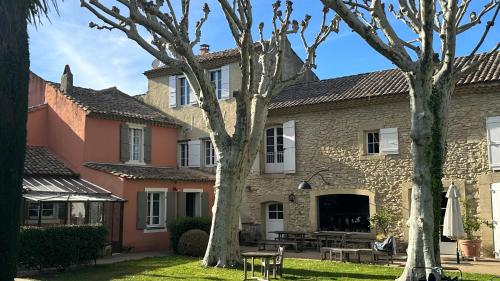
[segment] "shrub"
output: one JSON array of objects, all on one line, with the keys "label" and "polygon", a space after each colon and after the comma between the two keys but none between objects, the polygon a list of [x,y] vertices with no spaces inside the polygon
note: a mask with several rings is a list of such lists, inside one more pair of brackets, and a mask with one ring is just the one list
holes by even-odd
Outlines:
[{"label": "shrub", "polygon": [[26,268],[36,268],[40,269],[50,267],[55,267],[63,269],[67,268],[72,265],[88,263],[96,259],[106,243],[106,230],[103,226],[91,225],[82,225],[80,226],[58,226],[42,228],[34,227],[26,227],[21,229],[20,234],[20,246],[18,264]]},{"label": "shrub", "polygon": [[179,254],[189,256],[195,257],[199,257],[203,256],[206,250],[208,243],[209,238],[207,233],[203,230],[197,229],[192,229],[182,234],[179,240],[177,247]]},{"label": "shrub", "polygon": [[173,221],[168,225],[170,236],[171,244],[175,252],[178,253],[177,246],[180,238],[182,234],[183,234],[189,230],[194,229],[199,229],[203,230],[207,233],[211,232],[210,231],[211,223],[211,219],[207,217],[180,217]]}]

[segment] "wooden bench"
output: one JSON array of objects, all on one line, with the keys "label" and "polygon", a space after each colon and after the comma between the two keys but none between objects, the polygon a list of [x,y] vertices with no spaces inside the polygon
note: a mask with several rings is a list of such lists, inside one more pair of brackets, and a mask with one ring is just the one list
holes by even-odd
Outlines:
[{"label": "wooden bench", "polygon": [[361,262],[361,254],[368,254],[370,257],[370,261],[374,262],[374,254],[372,249],[367,249],[369,248],[363,249],[343,248],[321,247],[320,249],[321,255],[321,260],[325,260],[328,253],[329,255],[329,260],[333,260],[334,256],[335,256],[339,255],[339,259],[342,263],[344,260],[349,261],[350,261],[350,255],[353,254],[356,256],[358,264],[359,263]]},{"label": "wooden bench", "polygon": [[295,248],[296,252],[299,252],[299,249],[298,242],[292,241],[287,241],[269,240],[262,240],[258,242],[258,250],[266,250],[266,245],[272,245],[277,247],[282,246],[292,246]]}]

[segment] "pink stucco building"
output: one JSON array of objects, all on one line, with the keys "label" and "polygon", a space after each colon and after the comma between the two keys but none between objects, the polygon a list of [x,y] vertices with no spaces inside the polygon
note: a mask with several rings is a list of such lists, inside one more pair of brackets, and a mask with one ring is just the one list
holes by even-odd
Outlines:
[{"label": "pink stucco building", "polygon": [[[106,212],[106,203],[96,207],[82,200],[52,201],[37,200],[35,196],[25,199],[24,223],[29,225],[30,215],[38,214],[37,224],[53,221],[60,223],[74,223],[75,208],[80,208],[81,221],[87,223],[94,220],[91,215],[100,214],[100,222],[110,226],[114,236],[113,240],[115,249],[126,247],[133,251],[166,250],[170,248],[167,224],[178,216],[210,216],[214,197],[213,189],[214,175],[200,170],[185,168],[177,169],[177,130],[179,126],[170,118],[163,113],[124,93],[116,88],[96,90],[72,86],[72,74],[67,66],[60,83],[47,82],[35,75],[31,75],[29,99],[30,103],[27,127],[28,133],[27,141],[29,148],[42,147],[52,154],[80,179],[112,193],[117,199]],[[47,174],[33,173],[32,177],[47,177]],[[86,201],[93,201],[92,197],[88,197]],[[51,217],[59,217],[59,222]],[[58,213],[65,213],[64,217]],[[26,161],[31,161],[28,156]]]}]

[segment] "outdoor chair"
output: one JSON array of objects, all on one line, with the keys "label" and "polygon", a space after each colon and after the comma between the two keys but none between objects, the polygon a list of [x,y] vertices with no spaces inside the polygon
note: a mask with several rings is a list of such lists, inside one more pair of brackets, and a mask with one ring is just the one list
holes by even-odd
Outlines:
[{"label": "outdoor chair", "polygon": [[[279,246],[278,249],[278,255],[276,259],[276,262],[272,261],[268,265],[273,272],[273,275],[279,274],[280,278],[282,278],[283,263],[284,257],[285,247],[283,246]],[[261,271],[263,275],[264,273],[264,262],[262,262],[261,265]]]},{"label": "outdoor chair", "polygon": [[383,255],[388,257],[388,262],[394,263],[393,262],[394,248],[395,240],[394,236],[389,236],[387,239],[382,242],[374,242],[373,245],[373,254],[376,262],[377,261],[378,261],[379,256]]}]

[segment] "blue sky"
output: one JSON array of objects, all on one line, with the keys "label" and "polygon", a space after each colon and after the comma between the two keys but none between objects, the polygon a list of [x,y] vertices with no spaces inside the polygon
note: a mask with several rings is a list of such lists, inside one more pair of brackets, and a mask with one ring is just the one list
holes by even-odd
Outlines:
[{"label": "blue sky", "polygon": [[[119,31],[96,30],[88,27],[90,21],[98,22],[90,12],[80,7],[79,0],[68,0],[59,3],[59,15],[52,10],[50,14],[50,22],[46,20],[36,28],[32,26],[29,31],[30,37],[31,69],[43,78],[52,81],[59,81],[65,64],[70,64],[76,85],[98,89],[115,86],[131,95],[144,93],[147,89],[147,80],[142,73],[151,67],[152,57]],[[343,25],[339,34],[332,34],[317,52],[318,68],[314,71],[322,79],[361,73],[393,67],[391,63],[372,49],[354,33]],[[203,29],[202,42],[210,45],[212,51],[234,47],[234,42],[216,0],[208,0],[212,11],[206,24]],[[306,13],[313,16],[308,36],[312,39],[319,25],[322,6],[319,0],[294,0],[294,18],[301,19]],[[254,0],[253,4],[255,25],[262,21],[269,27],[271,16],[271,0]],[[476,28],[458,37],[457,55],[465,55],[470,51],[483,29]],[[481,50],[490,50],[500,39],[500,25],[498,21],[491,31]],[[198,19],[201,14],[201,7],[204,1],[192,0],[192,19]],[[292,45],[299,55],[304,56],[303,48],[298,36],[292,35],[290,38]],[[396,29],[406,36],[412,35],[402,28],[401,24],[395,23]],[[475,2],[473,9],[487,2]]]}]

